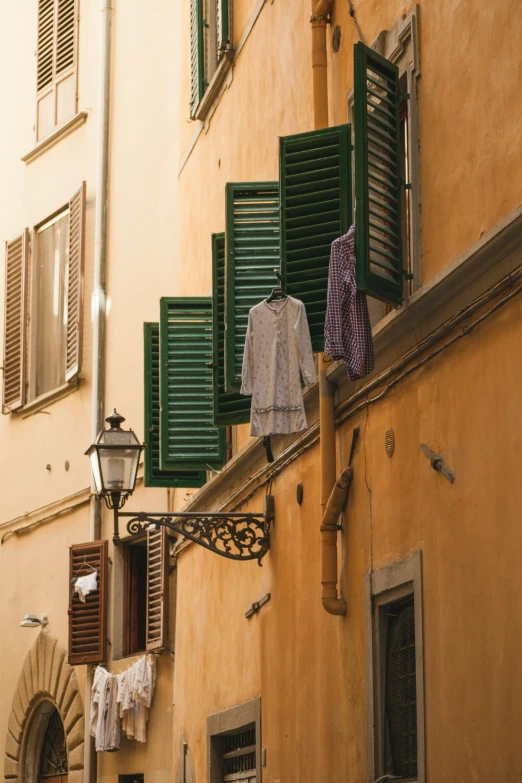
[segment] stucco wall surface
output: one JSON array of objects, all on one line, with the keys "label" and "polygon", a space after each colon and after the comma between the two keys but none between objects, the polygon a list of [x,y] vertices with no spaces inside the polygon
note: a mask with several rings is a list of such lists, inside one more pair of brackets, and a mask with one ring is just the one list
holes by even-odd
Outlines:
[{"label": "stucco wall surface", "polygon": [[[522,165],[522,129],[519,117],[517,92],[522,74],[519,40],[522,29],[518,3],[514,0],[484,6],[472,0],[448,0],[439,4],[420,0],[419,7],[420,78],[418,84],[422,218],[422,283],[429,280],[522,202],[518,179],[511,174]],[[327,39],[336,24],[342,28],[340,53],[329,52],[330,80],[330,124],[346,122],[346,94],[353,85],[353,45],[358,39],[354,21],[349,17],[349,3],[336,2]],[[387,2],[355,2],[356,17],[368,45],[383,31],[391,29],[403,13],[407,14],[416,4],[402,0]]]},{"label": "stucco wall surface", "polygon": [[[367,780],[366,661],[364,574],[421,549],[423,574],[427,779],[435,783],[451,780],[504,781],[517,776],[521,759],[514,694],[522,685],[516,628],[521,624],[522,593],[516,582],[517,564],[522,538],[517,521],[521,496],[515,473],[522,441],[516,395],[506,395],[506,389],[518,388],[522,380],[519,363],[502,360],[518,349],[522,303],[517,299],[392,391],[382,401],[345,423],[338,435],[338,465],[346,464],[354,426],[359,426],[361,435],[354,460],[354,476],[341,536],[341,586],[348,605],[346,618],[334,618],[323,611],[320,600],[320,564],[318,448],[309,451],[273,481],[276,509],[271,548],[260,569],[226,563],[193,546],[181,557],[175,677],[174,747],[181,731],[185,734],[198,779],[206,780],[205,717],[261,693],[263,734],[266,762],[262,780],[341,781],[348,779],[361,783]],[[456,474],[455,485],[433,470],[419,444],[427,443]],[[268,590],[272,600],[248,622],[243,615],[251,599],[259,599]],[[386,428],[394,429],[396,448],[390,459],[384,449]],[[301,508],[294,499],[297,482],[304,483],[304,500]]]}]

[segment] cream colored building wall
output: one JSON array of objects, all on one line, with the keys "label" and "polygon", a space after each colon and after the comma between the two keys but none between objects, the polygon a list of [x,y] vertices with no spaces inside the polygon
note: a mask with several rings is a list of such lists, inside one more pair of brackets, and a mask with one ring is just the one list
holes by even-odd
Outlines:
[{"label": "cream colored building wall", "polygon": [[[8,534],[0,547],[0,604],[5,625],[0,647],[0,775],[4,764],[3,750],[14,691],[26,653],[40,632],[18,626],[25,612],[49,613],[49,631],[68,647],[69,545],[89,541],[89,507],[90,467],[84,452],[92,441],[91,422],[92,331],[91,298],[93,287],[96,158],[98,141],[98,101],[100,21],[99,3],[80,0],[80,21],[78,109],[89,114],[86,123],[28,165],[20,159],[34,147],[37,2],[14,4],[1,0],[0,25],[7,32],[0,54],[3,72],[13,76],[4,82],[4,118],[0,126],[0,240],[10,240],[66,204],[83,179],[87,181],[83,355],[80,388],[25,419],[23,414],[0,416],[0,535]],[[159,320],[159,297],[176,294],[177,193],[179,77],[178,26],[175,6],[165,0],[147,3],[146,13],[138,0],[114,1],[112,32],[108,236],[106,413],[117,407],[143,441],[143,322]],[[143,747],[125,740],[116,761],[100,759],[99,777],[109,780],[121,773],[147,770],[149,782],[172,779],[169,716],[172,705],[171,659],[168,651],[160,660],[155,710],[150,719],[149,742]],[[140,484],[131,503],[137,508],[166,509],[168,499],[166,490],[144,490]],[[115,584],[114,569],[110,566],[109,639],[113,642],[113,620],[122,610],[121,585]],[[12,532],[78,500],[83,503],[77,512],[67,512],[22,536]],[[112,539],[112,513],[104,510],[102,537]],[[132,664],[132,659],[112,663],[109,655],[109,666],[116,672]],[[83,695],[86,667],[76,667],[77,675]],[[0,301],[4,301],[4,272],[0,276]],[[0,333],[3,341],[3,306]],[[110,560],[116,556],[110,544]]]}]

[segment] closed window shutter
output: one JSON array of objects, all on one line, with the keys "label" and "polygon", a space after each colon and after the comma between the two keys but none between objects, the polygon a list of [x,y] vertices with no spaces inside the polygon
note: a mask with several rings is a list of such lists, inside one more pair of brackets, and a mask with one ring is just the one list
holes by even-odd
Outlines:
[{"label": "closed window shutter", "polygon": [[69,203],[69,257],[67,275],[67,323],[66,362],[66,380],[68,381],[78,374],[81,364],[83,305],[83,277],[84,255],[85,215],[86,186],[84,181],[81,186],[72,197]]},{"label": "closed window shutter", "polygon": [[217,45],[218,59],[221,59],[224,53],[230,46],[230,0],[216,0],[216,18],[217,40]]},{"label": "closed window shutter", "polygon": [[242,365],[249,310],[266,298],[278,283],[273,270],[280,267],[279,229],[279,186],[277,182],[258,183],[228,183],[226,187],[226,298],[225,387],[227,391],[239,391],[241,384]]},{"label": "closed window shutter", "polygon": [[144,323],[144,346],[145,412],[144,429],[146,441],[146,447],[144,453],[144,478],[145,486],[154,487],[201,487],[206,481],[206,471],[184,471],[160,470],[160,411],[159,372],[160,355],[159,346],[159,323]]},{"label": "closed window shutter", "polygon": [[191,40],[191,68],[190,66],[191,81],[190,116],[194,117],[197,107],[203,96],[204,88],[204,50],[203,27],[203,13],[202,4],[203,0],[190,0],[190,18]]},{"label": "closed window shutter", "polygon": [[[70,592],[69,609],[69,664],[74,665],[91,663],[96,664],[105,661],[107,640],[107,590],[108,568],[108,540],[73,545],[70,549],[70,560],[69,583]],[[74,593],[74,582],[78,577],[90,575],[94,568],[98,573],[98,589],[86,596],[84,604]]]},{"label": "closed window shutter", "polygon": [[56,73],[59,74],[74,66],[75,62],[75,32],[74,28],[75,20],[75,0],[58,0],[57,27]]},{"label": "closed window shutter", "polygon": [[168,636],[168,618],[169,540],[166,528],[161,527],[157,530],[149,530],[147,534],[147,608],[146,631],[146,647],[147,651],[163,649],[167,646]]},{"label": "closed window shutter", "polygon": [[23,405],[25,401],[25,353],[26,331],[26,292],[28,261],[29,235],[27,228],[24,233],[6,245],[6,272],[3,379],[3,413],[8,413],[15,410]]},{"label": "closed window shutter", "polygon": [[37,51],[37,87],[38,93],[53,83],[54,75],[54,71],[53,67],[54,59],[55,25],[55,0],[39,0],[38,5],[38,28]]},{"label": "closed window shutter", "polygon": [[399,90],[399,72],[397,66],[361,43],[356,43],[354,50],[354,104],[355,152],[356,228],[357,287],[369,295],[394,306],[401,304],[403,288],[403,272],[400,205],[401,201]]},{"label": "closed window shutter", "polygon": [[211,297],[199,298],[162,298],[160,302],[160,435],[161,439],[160,464],[161,469],[201,470],[218,469],[225,463],[225,430],[213,426],[213,393],[212,374],[213,352],[212,325],[212,301]]},{"label": "closed window shutter", "polygon": [[225,391],[225,233],[212,235],[213,283],[213,367],[214,415],[214,425],[219,426],[247,423],[250,419],[251,398],[238,393]]},{"label": "closed window shutter", "polygon": [[326,129],[280,138],[281,229],[281,256],[284,285],[286,293],[299,299],[305,304],[314,352],[324,350],[324,327],[326,311],[329,261],[332,242],[347,232],[352,221],[351,170],[351,129],[349,124]]}]

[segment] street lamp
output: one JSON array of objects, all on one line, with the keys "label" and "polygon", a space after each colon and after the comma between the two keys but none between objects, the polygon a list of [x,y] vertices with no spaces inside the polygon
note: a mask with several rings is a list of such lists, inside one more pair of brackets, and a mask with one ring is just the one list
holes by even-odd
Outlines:
[{"label": "street lamp", "polygon": [[90,459],[96,487],[99,496],[104,498],[109,509],[119,509],[123,507],[128,496],[134,492],[140,455],[145,446],[141,444],[132,430],[122,430],[121,425],[126,419],[115,410],[104,420],[110,425],[109,429],[103,429],[94,443],[85,453]]},{"label": "street lamp", "polygon": [[100,432],[95,442],[85,453],[89,457],[98,495],[104,498],[108,508],[114,510],[114,544],[119,544],[119,517],[130,517],[126,530],[132,535],[140,535],[147,529],[163,526],[224,557],[237,560],[261,560],[268,550],[270,528],[274,515],[274,497],[266,493],[264,513],[238,512],[121,512],[122,507],[135,488],[140,455],[145,446],[141,444],[132,430],[123,430],[120,425],[126,420],[115,410],[105,420],[110,426]]}]

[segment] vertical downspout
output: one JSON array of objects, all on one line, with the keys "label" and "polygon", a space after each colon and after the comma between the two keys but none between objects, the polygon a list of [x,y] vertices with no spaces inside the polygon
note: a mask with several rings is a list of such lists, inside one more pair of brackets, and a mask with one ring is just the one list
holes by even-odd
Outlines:
[{"label": "vertical downspout", "polygon": [[[96,172],[95,189],[96,196],[95,209],[95,251],[92,308],[93,337],[92,380],[92,439],[93,443],[104,424],[105,393],[106,321],[107,219],[110,88],[110,80],[112,0],[100,0],[100,71],[98,93],[99,114],[98,119]],[[97,757],[93,739],[90,735],[90,701],[93,678],[93,667],[88,665],[86,674],[85,699],[84,783],[96,783],[97,775]],[[95,493],[95,486],[91,485],[90,540],[100,540],[102,535],[102,523],[101,502]]]},{"label": "vertical downspout", "polygon": [[[337,597],[337,526],[327,522],[325,516],[327,504],[334,487],[336,479],[335,412],[335,386],[325,377],[328,365],[324,360],[324,352],[318,355],[319,373],[320,409],[320,453],[321,475],[321,562],[322,600],[324,608],[331,614],[343,615],[347,612],[345,600]],[[312,0],[312,14],[311,18],[314,119],[314,129],[328,128],[328,95],[326,33],[327,17],[331,10],[333,0]]]}]

